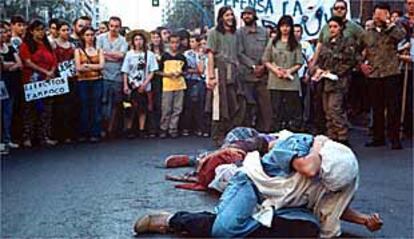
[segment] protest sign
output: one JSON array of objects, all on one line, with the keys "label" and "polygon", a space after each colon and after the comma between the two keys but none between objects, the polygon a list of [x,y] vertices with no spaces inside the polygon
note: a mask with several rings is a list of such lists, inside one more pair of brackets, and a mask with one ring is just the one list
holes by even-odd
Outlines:
[{"label": "protest sign", "polygon": [[75,64],[74,60],[71,60],[62,62],[58,65],[58,70],[61,78],[62,77],[71,77],[75,76],[76,73]]},{"label": "protest sign", "polygon": [[[215,11],[216,17],[220,7],[225,6],[231,6],[239,23],[241,22],[241,14],[244,8],[248,6],[255,8],[259,19],[258,21],[259,25],[265,26],[276,27],[277,23],[281,16],[286,15],[290,15],[293,17],[295,24],[301,24],[303,28],[303,39],[306,40],[316,39],[318,36],[320,31],[327,21],[331,16],[331,9],[335,1],[336,0],[215,0]],[[350,9],[349,0],[348,3],[348,18],[350,18]]]},{"label": "protest sign", "polygon": [[25,98],[26,102],[49,97],[65,94],[69,92],[68,79],[65,77],[59,77],[54,79],[38,81],[30,83],[25,84],[24,87]]}]

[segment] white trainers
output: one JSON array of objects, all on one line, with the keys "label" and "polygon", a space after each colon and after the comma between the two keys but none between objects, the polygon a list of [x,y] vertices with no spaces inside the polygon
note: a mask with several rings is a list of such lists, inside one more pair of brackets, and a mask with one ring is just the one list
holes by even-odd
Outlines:
[{"label": "white trainers", "polygon": [[12,149],[16,149],[20,147],[19,144],[13,143],[14,142],[9,142],[5,144],[7,145],[7,146]]},{"label": "white trainers", "polygon": [[0,143],[0,155],[7,155],[9,152],[8,148],[6,144]]}]

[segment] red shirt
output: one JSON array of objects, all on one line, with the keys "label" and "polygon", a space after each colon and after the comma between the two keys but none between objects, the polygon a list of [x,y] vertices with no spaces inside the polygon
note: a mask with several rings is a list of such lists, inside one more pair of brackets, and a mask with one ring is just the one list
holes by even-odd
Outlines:
[{"label": "red shirt", "polygon": [[[29,47],[26,43],[22,43],[20,47],[20,58],[21,56],[23,62],[30,59],[33,63],[42,68],[48,70],[50,70],[56,67],[57,63],[57,61],[54,53],[49,51],[43,43],[37,43],[37,48],[36,52],[32,53],[30,52]],[[25,65],[24,64],[23,71],[23,82],[24,84],[30,82],[31,75],[33,74],[33,69]],[[45,75],[41,73],[41,77],[45,79]]]},{"label": "red shirt", "polygon": [[55,55],[56,53],[57,62],[60,63],[71,60],[75,59],[74,58],[74,48],[70,47],[68,48],[64,48],[56,44]]}]

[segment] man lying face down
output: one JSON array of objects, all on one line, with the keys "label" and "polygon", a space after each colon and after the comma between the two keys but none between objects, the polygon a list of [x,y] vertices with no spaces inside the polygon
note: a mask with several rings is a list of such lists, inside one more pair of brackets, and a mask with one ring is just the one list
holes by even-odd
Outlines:
[{"label": "man lying face down", "polygon": [[296,134],[288,133],[278,139],[269,152],[262,157],[256,152],[247,154],[242,167],[231,179],[228,186],[225,190],[214,213],[198,213],[178,212],[172,215],[168,213],[153,215],[147,215],[138,220],[134,228],[137,233],[152,231],[159,232],[173,231],[191,236],[233,237],[272,236],[333,237],[341,235],[340,224],[341,219],[366,226],[371,231],[380,229],[382,225],[379,215],[375,213],[370,215],[360,213],[348,207],[358,186],[358,162],[352,151],[347,147],[331,140],[324,136],[313,137],[307,134]]}]

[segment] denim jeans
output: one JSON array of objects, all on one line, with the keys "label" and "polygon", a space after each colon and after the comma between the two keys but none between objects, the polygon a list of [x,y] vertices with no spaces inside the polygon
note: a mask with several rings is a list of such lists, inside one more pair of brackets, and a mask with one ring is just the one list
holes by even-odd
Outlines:
[{"label": "denim jeans", "polygon": [[185,92],[184,101],[184,107],[182,115],[181,126],[182,129],[205,132],[204,119],[204,106],[206,90],[204,81],[186,80],[187,88]]},{"label": "denim jeans", "polygon": [[101,84],[102,84],[101,96],[102,102],[101,101],[102,107],[102,117],[107,120],[109,120],[115,107],[119,107],[122,101],[124,96],[123,91],[123,84],[122,82],[112,81],[105,79],[104,79]]},{"label": "denim jeans", "polygon": [[78,92],[80,99],[81,103],[80,122],[80,135],[84,137],[99,137],[101,130],[102,106],[101,102],[103,89],[103,84],[102,80],[95,80],[93,81],[79,81],[77,85],[78,85]]},{"label": "denim jeans", "polygon": [[215,209],[217,216],[212,229],[212,237],[244,237],[255,230],[260,227],[260,223],[253,219],[252,214],[253,216],[255,208],[259,201],[258,195],[253,183],[244,172],[238,172],[231,179],[228,186],[222,195],[219,204]]},{"label": "denim jeans", "polygon": [[11,136],[11,129],[13,114],[13,105],[14,99],[9,96],[10,97],[1,101],[2,110],[2,127],[3,131],[2,138],[2,142],[7,143],[11,142],[12,141]]}]

